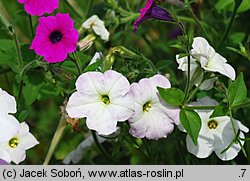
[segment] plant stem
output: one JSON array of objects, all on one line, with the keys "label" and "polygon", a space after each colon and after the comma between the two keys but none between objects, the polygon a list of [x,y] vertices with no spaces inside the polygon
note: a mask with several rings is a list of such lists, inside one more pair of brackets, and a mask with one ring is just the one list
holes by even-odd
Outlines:
[{"label": "plant stem", "polygon": [[[187,80],[185,90],[184,100],[183,103],[186,104],[187,103],[187,99],[189,91],[190,81],[190,70],[191,64],[190,66],[191,62],[191,59],[189,54],[188,56],[188,69]],[[189,51],[187,52],[189,53]]]},{"label": "plant stem", "polygon": [[43,165],[48,165],[51,159],[56,147],[57,147],[58,144],[61,139],[62,136],[67,124],[67,122],[63,113],[61,117],[56,131],[51,142],[48,153],[47,154],[44,162]]},{"label": "plant stem", "polygon": [[106,151],[99,142],[97,136],[96,137],[96,132],[92,130],[91,133],[92,131],[92,135],[96,145],[100,151],[104,156],[107,160],[113,163],[114,163],[114,162],[107,152]]},{"label": "plant stem", "polygon": [[204,81],[203,79],[198,85],[192,92],[191,94],[188,98],[186,102],[188,103],[194,96],[197,92]]},{"label": "plant stem", "polygon": [[204,34],[206,38],[208,38],[207,35],[207,33],[205,29],[202,25],[200,21],[194,13],[191,7],[190,6],[189,11],[190,13],[194,19],[196,23],[202,31]]},{"label": "plant stem", "polygon": [[81,70],[79,64],[77,62],[75,54],[73,53],[74,58],[73,58],[69,56],[70,60],[75,64],[79,75],[81,75]]},{"label": "plant stem", "polygon": [[213,109],[217,106],[185,106],[184,108],[188,110],[208,110]]},{"label": "plant stem", "polygon": [[237,12],[237,10],[239,6],[238,6],[235,4],[232,15],[231,17],[228,25],[225,32],[224,31],[223,37],[218,47],[218,49],[220,49],[227,38],[227,37],[232,26]]},{"label": "plant stem", "polygon": [[32,36],[33,39],[35,37],[34,32],[33,26],[32,17],[31,15],[28,15],[29,19],[30,28]]},{"label": "plant stem", "polygon": [[[77,17],[81,19],[82,17],[82,15],[77,11],[75,9],[68,1],[69,0],[66,0],[64,1],[67,6],[74,12]],[[91,1],[92,1],[93,0],[91,0]]]}]

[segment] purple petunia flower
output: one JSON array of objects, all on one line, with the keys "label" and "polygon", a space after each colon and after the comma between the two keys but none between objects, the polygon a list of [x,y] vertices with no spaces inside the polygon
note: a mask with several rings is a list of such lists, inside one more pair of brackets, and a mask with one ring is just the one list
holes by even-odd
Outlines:
[{"label": "purple petunia flower", "polygon": [[157,4],[153,1],[155,0],[147,0],[145,7],[141,8],[140,11],[140,17],[135,21],[133,25],[134,27],[134,32],[138,29],[140,24],[146,20],[151,18],[160,20],[169,21],[174,21],[169,12],[168,12],[164,9],[156,5]]}]

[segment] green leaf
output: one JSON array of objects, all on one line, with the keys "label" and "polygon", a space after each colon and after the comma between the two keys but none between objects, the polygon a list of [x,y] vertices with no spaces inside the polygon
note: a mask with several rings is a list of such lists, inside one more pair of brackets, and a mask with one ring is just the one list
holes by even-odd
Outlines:
[{"label": "green leaf", "polygon": [[212,118],[222,116],[226,116],[228,111],[228,108],[224,106],[220,105],[216,106],[213,112],[210,116],[209,118]]},{"label": "green leaf", "polygon": [[227,92],[230,103],[232,106],[235,105],[242,103],[246,98],[247,96],[247,90],[244,80],[243,74],[241,73],[234,82],[233,82],[229,85],[228,92]]},{"label": "green leaf", "polygon": [[101,65],[102,64],[102,60],[98,60],[92,64],[87,66],[84,70],[84,72],[92,71],[96,71]]},{"label": "green leaf", "polygon": [[170,88],[166,89],[159,87],[157,87],[158,90],[162,99],[168,104],[172,106],[178,106],[182,105],[182,103],[184,99],[184,94],[180,89],[174,88]]},{"label": "green leaf", "polygon": [[191,138],[194,144],[197,145],[197,141],[198,137],[201,127],[201,120],[199,114],[192,110],[189,110],[181,109],[180,114],[180,120],[184,128],[187,132],[188,134]]}]

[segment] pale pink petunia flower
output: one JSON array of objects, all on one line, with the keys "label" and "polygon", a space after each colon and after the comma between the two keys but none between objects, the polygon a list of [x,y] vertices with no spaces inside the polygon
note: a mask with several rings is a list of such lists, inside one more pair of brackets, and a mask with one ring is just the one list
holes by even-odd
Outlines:
[{"label": "pale pink petunia flower", "polygon": [[19,3],[24,4],[24,7],[27,13],[33,16],[36,16],[34,15],[40,16],[44,14],[45,13],[51,13],[56,9],[59,7],[59,0],[18,0]]},{"label": "pale pink petunia flower", "polygon": [[164,88],[170,88],[171,86],[169,80],[165,77],[161,75],[155,75],[154,77],[141,79],[138,83],[134,83],[131,85],[130,92],[131,95],[135,104],[135,112],[132,117],[128,120],[130,125],[130,134],[137,138],[141,138],[145,137],[148,139],[152,139],[156,140],[160,138],[164,138],[172,132],[174,128],[174,124],[179,124],[179,108],[174,108],[169,106],[165,104],[163,100],[161,99],[157,89],[157,86]]},{"label": "pale pink petunia flower", "polygon": [[129,95],[128,94],[130,87],[128,80],[121,74],[113,70],[109,70],[104,73],[98,72],[88,72],[83,74],[77,79],[76,84],[76,91],[70,97],[67,105],[66,110],[69,116],[73,118],[82,118],[86,117],[86,123],[88,128],[97,132],[102,135],[108,135],[114,133],[117,129],[117,122],[123,122],[130,118],[133,113],[134,109],[134,104]]},{"label": "pale pink petunia flower", "polygon": [[52,16],[44,17],[39,18],[39,23],[36,30],[36,35],[34,39],[30,48],[34,50],[38,55],[43,56],[45,60],[49,63],[53,63],[60,62],[64,61],[67,57],[68,53],[71,53],[75,51],[78,40],[79,35],[77,30],[74,29],[74,23],[72,19],[70,18],[69,14],[65,14],[57,13],[56,16]]}]

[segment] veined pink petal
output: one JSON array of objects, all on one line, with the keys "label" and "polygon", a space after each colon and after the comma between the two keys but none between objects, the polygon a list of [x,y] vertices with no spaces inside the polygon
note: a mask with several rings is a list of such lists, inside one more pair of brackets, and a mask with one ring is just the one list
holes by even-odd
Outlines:
[{"label": "veined pink petal", "polygon": [[165,88],[170,88],[170,83],[167,78],[161,75],[155,75],[154,77],[141,79],[138,83],[132,83],[130,90],[130,94],[133,99],[135,103],[135,112],[129,120],[130,127],[130,133],[134,136],[140,138],[145,137],[148,139],[155,139],[164,138],[174,130],[174,124],[179,124],[179,119],[178,114],[179,108],[174,108],[170,107],[165,104],[163,104],[158,92],[157,86]]}]

